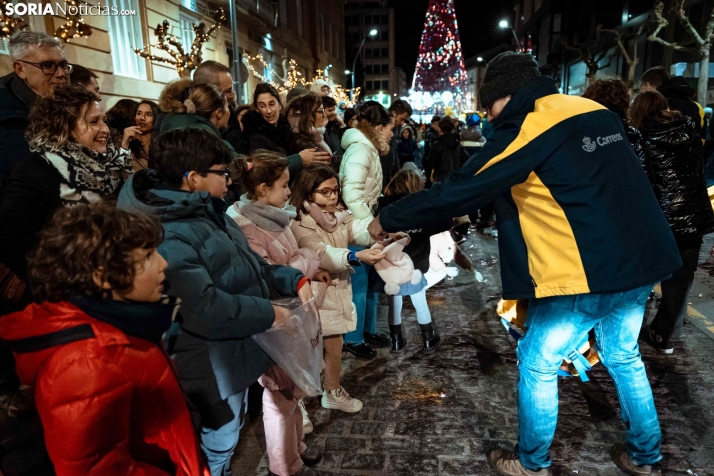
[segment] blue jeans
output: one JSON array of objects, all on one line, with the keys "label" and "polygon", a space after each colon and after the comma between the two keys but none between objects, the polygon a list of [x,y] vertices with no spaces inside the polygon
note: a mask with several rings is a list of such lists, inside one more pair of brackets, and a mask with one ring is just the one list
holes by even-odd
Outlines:
[{"label": "blue jeans", "polygon": [[646,286],[634,290],[618,293],[561,296],[530,300],[526,322],[527,331],[518,344],[517,351],[520,375],[518,385],[519,440],[516,449],[524,468],[534,471],[551,466],[549,448],[555,433],[558,413],[558,391],[557,372],[562,360],[585,339],[589,330],[594,328],[600,357],[614,381],[622,411],[621,416],[627,429],[627,452],[635,465],[650,465],[662,459],[660,452],[661,433],[651,389],[639,351],[637,340],[643,320],[645,304],[653,286]]},{"label": "blue jeans", "polygon": [[[351,280],[353,299],[356,308],[357,318],[356,330],[344,335],[344,342],[347,343],[359,344],[364,342],[363,332],[372,334],[376,333],[376,323],[378,299],[378,293],[368,291],[368,272],[371,266],[364,264],[355,267],[355,273],[351,275]],[[359,251],[365,248],[351,246],[350,251]]]},{"label": "blue jeans", "polygon": [[228,404],[234,415],[233,419],[228,423],[216,430],[205,427],[201,427],[201,447],[207,458],[208,466],[212,476],[231,476],[231,459],[239,439],[239,434],[244,423],[247,406],[248,389],[227,399]]}]

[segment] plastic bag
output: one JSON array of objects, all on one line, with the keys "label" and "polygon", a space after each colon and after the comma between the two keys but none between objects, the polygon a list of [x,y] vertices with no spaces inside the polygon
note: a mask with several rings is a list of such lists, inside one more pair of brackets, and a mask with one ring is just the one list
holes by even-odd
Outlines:
[{"label": "plastic bag", "polygon": [[287,324],[284,328],[268,330],[252,337],[276,364],[288,374],[295,383],[308,396],[322,395],[321,372],[323,365],[323,344],[322,331],[319,319],[315,314],[312,300],[303,305],[298,298],[287,298],[272,301],[273,305],[287,308],[292,312]]}]

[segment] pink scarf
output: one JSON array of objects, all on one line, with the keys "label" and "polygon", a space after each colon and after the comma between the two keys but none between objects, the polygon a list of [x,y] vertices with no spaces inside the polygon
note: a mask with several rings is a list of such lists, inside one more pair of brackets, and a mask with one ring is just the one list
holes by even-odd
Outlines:
[{"label": "pink scarf", "polygon": [[340,225],[344,224],[350,213],[342,207],[344,206],[338,204],[336,210],[333,212],[329,212],[322,209],[317,205],[311,202],[305,201],[303,207],[323,230],[329,233],[334,233]]}]

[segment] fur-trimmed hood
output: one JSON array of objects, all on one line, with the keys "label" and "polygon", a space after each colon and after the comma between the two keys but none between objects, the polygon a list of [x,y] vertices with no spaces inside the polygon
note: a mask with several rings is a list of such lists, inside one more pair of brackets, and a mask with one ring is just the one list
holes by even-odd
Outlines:
[{"label": "fur-trimmed hood", "polygon": [[175,80],[167,84],[162,91],[159,98],[159,106],[160,110],[166,113],[186,113],[186,108],[183,103],[188,97],[188,90],[193,86],[193,82],[191,79],[186,78]]},{"label": "fur-trimmed hood", "polygon": [[381,135],[376,132],[371,124],[367,120],[362,119],[355,128],[350,129],[345,132],[342,141],[342,148],[345,150],[354,143],[363,143],[374,149],[379,156],[386,155],[390,149],[390,144]]}]

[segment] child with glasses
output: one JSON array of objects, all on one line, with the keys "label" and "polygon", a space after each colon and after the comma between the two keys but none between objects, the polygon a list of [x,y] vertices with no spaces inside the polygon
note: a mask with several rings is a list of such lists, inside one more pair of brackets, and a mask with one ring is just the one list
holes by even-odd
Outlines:
[{"label": "child with glasses", "polygon": [[352,301],[352,290],[350,276],[353,267],[360,266],[362,262],[372,265],[384,259],[384,253],[375,250],[365,249],[354,253],[347,249],[349,245],[371,246],[372,240],[366,229],[373,218],[357,219],[347,210],[342,200],[337,176],[329,165],[313,164],[305,167],[294,183],[291,203],[297,211],[296,221],[291,226],[299,247],[316,251],[320,259],[320,267],[329,272],[332,282],[327,291],[320,313],[324,341],[325,363],[323,383],[324,392],[321,401],[323,408],[340,410],[346,412],[359,412],[363,405],[361,401],[351,397],[340,384],[340,373],[343,342],[343,334],[355,330],[357,318],[356,309]]},{"label": "child with glasses", "polygon": [[[304,276],[313,279],[312,285],[318,307],[331,281],[329,273],[319,270],[320,260],[316,252],[306,249],[300,249],[290,226],[296,215],[295,208],[287,203],[290,197],[288,161],[282,154],[268,151],[259,151],[249,156],[249,164],[243,169],[242,182],[247,192],[227,210],[227,214],[241,227],[252,250],[271,265],[284,265],[300,270]],[[303,392],[278,365],[273,365],[258,379],[264,390],[262,400],[267,452],[269,457],[269,471],[271,475],[287,476],[295,474],[306,475],[311,474],[307,468],[302,470],[303,464],[311,466],[318,463],[323,455],[315,448],[308,448],[303,441],[304,433],[312,432],[312,425],[302,402]]]}]

